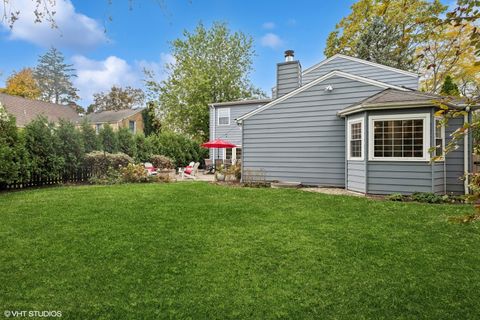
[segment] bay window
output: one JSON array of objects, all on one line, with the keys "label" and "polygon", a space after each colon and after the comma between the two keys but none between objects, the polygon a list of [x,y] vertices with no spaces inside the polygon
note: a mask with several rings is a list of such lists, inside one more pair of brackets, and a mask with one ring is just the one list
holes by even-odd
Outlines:
[{"label": "bay window", "polygon": [[407,160],[428,160],[429,156],[428,152],[430,135],[429,136],[430,114],[413,114],[411,115],[370,116],[370,123],[369,138],[370,145],[369,150],[370,160],[396,160],[400,161]]}]

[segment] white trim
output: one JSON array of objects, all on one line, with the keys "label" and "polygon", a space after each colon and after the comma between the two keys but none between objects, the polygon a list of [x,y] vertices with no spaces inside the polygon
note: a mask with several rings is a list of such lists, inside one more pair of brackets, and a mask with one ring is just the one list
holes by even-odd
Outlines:
[{"label": "white trim", "polygon": [[[230,120],[231,115],[230,111],[230,107],[227,108],[223,107],[221,108],[217,108],[217,117],[216,121],[218,126],[229,126],[231,122],[231,118]],[[220,121],[220,110],[226,110],[228,114],[228,119],[228,124],[220,124],[219,119]],[[223,116],[222,118],[226,118],[227,116]]]},{"label": "white trim", "polygon": [[[423,162],[430,161],[430,154],[429,150],[430,146],[430,134],[431,130],[430,123],[431,115],[428,113],[419,113],[415,114],[405,114],[387,115],[369,116],[369,141],[368,139],[369,147],[369,161],[398,161],[402,162],[413,161],[417,161]],[[412,120],[415,119],[419,119],[423,120],[423,158],[413,157],[374,157],[374,121],[391,120]]]},{"label": "white trim", "polygon": [[[464,183],[464,192],[465,194],[469,194],[469,175],[468,177],[469,169],[469,163],[470,159],[469,154],[469,138],[470,130],[468,130],[466,135],[464,137],[464,172],[465,176]],[[467,112],[464,116],[464,125],[469,123],[469,112]]]},{"label": "white trim", "polygon": [[415,73],[395,68],[369,61],[341,54],[336,54],[308,68],[303,71],[303,75],[304,75],[333,60],[336,58],[341,58],[350,60],[356,62],[372,66],[391,71],[399,73],[417,78],[419,78],[419,75]]},{"label": "white trim", "polygon": [[386,89],[387,88],[391,88],[403,91],[408,91],[408,89],[392,85],[378,81],[354,75],[341,71],[334,70],[327,74],[302,86],[295,90],[269,103],[246,114],[238,118],[237,121],[241,121],[247,119],[252,116],[268,108],[286,100],[287,99],[299,93],[304,91],[317,84],[332,77],[337,76],[365,83]]},{"label": "white trim", "polygon": [[[444,161],[445,153],[444,151],[446,138],[445,137],[445,124],[443,124],[441,125],[442,145],[442,155],[440,156],[438,161]],[[434,123],[433,140],[435,147],[435,157],[436,155],[437,147],[436,143],[437,137],[436,132],[437,126],[436,122],[442,120],[442,117],[434,117]]]},{"label": "white trim", "polygon": [[[348,120],[347,123],[347,160],[358,161],[362,161],[364,160],[365,140],[365,130],[364,121],[363,117],[361,118]],[[361,123],[361,156],[359,157],[352,157],[351,154],[350,150],[351,142],[351,124]]]}]

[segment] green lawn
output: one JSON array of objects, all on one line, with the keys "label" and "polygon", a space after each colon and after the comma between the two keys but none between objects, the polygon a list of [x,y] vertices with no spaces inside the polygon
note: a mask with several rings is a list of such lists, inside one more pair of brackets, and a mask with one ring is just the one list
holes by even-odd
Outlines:
[{"label": "green lawn", "polygon": [[294,190],[231,188],[193,182],[189,183],[104,186],[62,187],[0,194],[0,318],[5,310],[60,310],[66,319],[175,318],[207,319],[246,318],[264,319],[277,318],[316,319],[478,319],[480,315],[480,223],[464,225],[447,223],[447,216],[470,213],[471,207],[376,201],[362,198],[324,195]]}]

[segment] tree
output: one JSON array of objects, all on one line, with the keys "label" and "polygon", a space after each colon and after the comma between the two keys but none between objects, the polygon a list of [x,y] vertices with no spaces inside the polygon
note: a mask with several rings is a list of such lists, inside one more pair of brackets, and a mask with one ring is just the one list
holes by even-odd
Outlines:
[{"label": "tree", "polygon": [[209,30],[200,22],[194,32],[184,31],[183,37],[175,40],[170,45],[175,62],[166,65],[170,73],[168,79],[159,83],[150,77],[146,83],[148,90],[158,97],[158,111],[164,127],[171,130],[184,133],[192,137],[204,140],[208,137],[209,117],[208,103],[221,102],[263,96],[260,90],[253,87],[249,79],[249,75],[252,69],[252,58],[254,54],[251,37],[239,32],[231,32],[225,23],[215,23]]},{"label": "tree", "polygon": [[111,126],[107,124],[105,124],[99,133],[99,139],[101,147],[104,152],[113,153],[119,152],[118,151],[118,139]]},{"label": "tree", "polygon": [[29,123],[25,128],[25,146],[30,162],[31,169],[34,175],[42,180],[56,178],[61,173],[64,166],[64,159],[59,154],[58,150],[59,144],[58,137],[54,134],[55,128],[53,124],[48,122],[48,121],[45,117],[41,116]]},{"label": "tree", "polygon": [[453,96],[458,96],[460,93],[458,86],[454,83],[452,77],[449,75],[447,75],[445,79],[441,88],[440,92],[442,95]]},{"label": "tree", "polygon": [[440,14],[445,11],[447,7],[443,5],[437,0],[430,2],[426,0],[408,0],[398,1],[376,0],[361,0],[352,5],[352,11],[348,16],[343,18],[336,26],[335,30],[330,33],[324,53],[328,57],[337,53],[341,53],[353,56],[357,56],[358,43],[361,37],[366,33],[371,33],[370,29],[376,17],[381,18],[386,25],[393,30],[396,40],[395,49],[395,61],[391,66],[406,70],[413,69],[414,51],[418,44],[425,40],[433,24],[430,18],[435,18]]},{"label": "tree", "polygon": [[117,132],[118,148],[119,152],[125,153],[133,158],[137,157],[136,156],[136,147],[135,143],[134,136],[127,127],[121,127]]},{"label": "tree", "polygon": [[89,121],[86,118],[82,121],[80,129],[85,151],[87,153],[101,149],[100,148],[98,138],[94,129]]},{"label": "tree", "polygon": [[133,88],[129,86],[122,88],[115,85],[111,87],[110,91],[106,92],[95,93],[93,96],[95,101],[88,107],[87,112],[88,113],[111,110],[118,110],[129,109],[134,107],[138,107],[143,105],[145,99],[145,95],[141,89]]},{"label": "tree", "polygon": [[142,112],[142,116],[144,123],[144,134],[147,136],[151,134],[159,134],[161,131],[161,122],[157,115],[158,105],[159,104],[154,101],[147,103],[147,107]]},{"label": "tree", "polygon": [[434,28],[429,37],[417,50],[417,58],[418,68],[423,76],[422,85],[422,90],[433,93],[439,93],[443,82],[448,74],[455,80],[466,76],[467,69],[474,65],[473,60],[475,60],[475,48],[470,41],[469,36],[474,27],[468,23],[460,25],[452,24],[439,25]]},{"label": "tree", "polygon": [[34,99],[38,99],[41,93],[38,85],[35,80],[33,76],[33,72],[31,68],[25,68],[17,72],[15,72],[7,78],[6,83],[6,88],[1,91],[11,95],[20,96],[25,98]]},{"label": "tree", "polygon": [[15,118],[7,113],[2,105],[0,103],[0,185],[11,183],[15,181],[20,180],[25,176],[27,161],[26,155],[24,147],[24,142],[16,127]]},{"label": "tree", "polygon": [[39,57],[38,64],[34,71],[34,76],[37,82],[41,92],[41,99],[45,101],[56,103],[66,103],[73,102],[79,99],[77,92],[78,91],[73,85],[71,79],[76,76],[71,64],[66,64],[63,54],[53,47],[43,55]]},{"label": "tree", "polygon": [[56,152],[62,157],[64,161],[64,165],[63,170],[67,178],[69,174],[75,174],[82,165],[84,157],[85,150],[84,145],[80,131],[76,129],[73,123],[64,120],[60,120],[58,127],[56,127],[55,133],[57,137],[58,143]]},{"label": "tree", "polygon": [[392,27],[386,24],[381,17],[374,17],[370,27],[360,36],[356,46],[357,57],[365,60],[374,62],[389,66],[396,66],[399,61],[406,60],[410,57],[402,57],[406,53],[399,50],[398,43],[400,39],[400,34]]}]

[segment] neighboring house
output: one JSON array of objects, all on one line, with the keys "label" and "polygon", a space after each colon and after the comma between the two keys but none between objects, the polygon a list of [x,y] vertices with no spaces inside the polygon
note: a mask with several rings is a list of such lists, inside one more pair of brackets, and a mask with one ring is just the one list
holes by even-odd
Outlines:
[{"label": "neighboring house", "polygon": [[7,112],[16,118],[16,125],[21,128],[24,127],[34,119],[40,116],[44,116],[51,122],[57,123],[61,119],[67,120],[75,124],[79,122],[81,118],[76,112],[75,107],[36,100],[28,99],[22,97],[10,95],[4,93],[0,93],[0,102],[5,108]]},{"label": "neighboring house", "polygon": [[[241,101],[211,105],[211,138],[222,138],[242,146],[242,174],[258,174],[270,181],[284,181],[299,182],[306,185],[342,187],[357,192],[376,194],[427,192],[444,193],[448,192],[461,193],[466,191],[466,183],[460,180],[461,176],[472,168],[471,153],[471,139],[467,138],[458,149],[447,154],[444,160],[431,163],[430,147],[447,144],[446,138],[467,119],[452,119],[446,128],[437,127],[438,122],[434,115],[438,108],[434,101],[440,97],[417,91],[419,78],[417,74],[343,55],[337,54],[303,71],[298,61],[293,61],[293,52],[287,51],[285,62],[277,64],[277,81],[273,101],[261,101],[250,112]],[[228,132],[221,131],[220,118],[228,113],[223,110],[228,103],[229,122],[238,122],[239,128],[229,128]],[[228,138],[241,136],[241,140]],[[451,107],[463,107],[460,103]],[[248,106],[255,106],[253,100]]]},{"label": "neighboring house", "polygon": [[86,115],[86,117],[90,122],[95,129],[97,133],[105,124],[109,124],[115,132],[120,128],[127,127],[133,133],[144,133],[144,122],[142,114],[143,108],[138,108],[136,109],[127,109],[115,111],[105,111],[97,112]]}]

